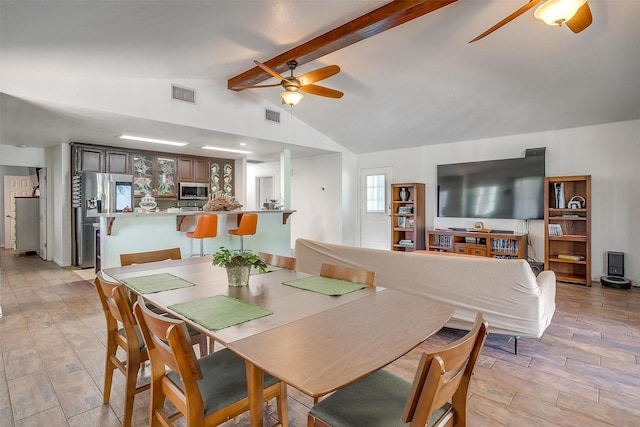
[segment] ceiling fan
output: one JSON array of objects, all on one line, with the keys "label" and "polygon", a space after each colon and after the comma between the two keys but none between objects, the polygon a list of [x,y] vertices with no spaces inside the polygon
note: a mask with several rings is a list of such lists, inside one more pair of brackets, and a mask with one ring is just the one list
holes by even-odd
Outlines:
[{"label": "ceiling fan", "polygon": [[327,66],[295,77],[293,73],[298,64],[295,60],[286,62],[291,74],[288,78],[282,76],[267,66],[256,60],[253,62],[263,70],[280,81],[280,83],[276,84],[250,86],[232,87],[233,90],[240,90],[256,88],[263,88],[281,86],[286,90],[281,93],[282,102],[291,106],[296,104],[304,97],[300,91],[311,94],[332,98],[340,98],[344,95],[343,92],[314,84],[314,83],[332,76],[340,72],[340,68],[336,65]]},{"label": "ceiling fan", "polygon": [[565,23],[574,33],[579,33],[589,26],[592,22],[592,15],[587,0],[530,0],[529,2],[513,13],[469,42],[470,43],[477,41],[490,34],[526,12],[535,6],[541,3],[534,13],[535,17],[543,21],[549,25],[555,25],[560,26]]}]

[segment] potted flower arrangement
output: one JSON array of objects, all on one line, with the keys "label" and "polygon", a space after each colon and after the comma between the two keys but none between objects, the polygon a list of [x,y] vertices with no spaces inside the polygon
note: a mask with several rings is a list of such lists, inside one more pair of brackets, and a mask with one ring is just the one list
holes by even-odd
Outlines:
[{"label": "potted flower arrangement", "polygon": [[228,280],[230,286],[247,286],[249,281],[250,268],[255,267],[262,273],[266,272],[267,265],[263,259],[254,253],[246,251],[238,252],[231,252],[228,248],[220,247],[218,251],[213,256],[213,264],[218,266],[225,267],[227,271]]}]

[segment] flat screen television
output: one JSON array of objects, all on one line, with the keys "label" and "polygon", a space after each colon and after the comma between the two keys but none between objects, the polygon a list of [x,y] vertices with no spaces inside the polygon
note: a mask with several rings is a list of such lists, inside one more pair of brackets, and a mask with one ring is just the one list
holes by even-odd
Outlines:
[{"label": "flat screen television", "polygon": [[438,217],[521,219],[543,219],[545,162],[544,154],[520,158],[437,165],[438,207]]}]

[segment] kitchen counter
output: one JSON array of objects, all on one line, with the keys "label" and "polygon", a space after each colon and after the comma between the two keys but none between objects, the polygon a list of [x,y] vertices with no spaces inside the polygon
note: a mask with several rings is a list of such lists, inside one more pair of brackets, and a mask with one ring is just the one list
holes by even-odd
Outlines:
[{"label": "kitchen counter", "polygon": [[259,215],[257,233],[252,236],[245,236],[245,247],[255,252],[261,251],[290,256],[291,252],[290,227],[288,219],[296,210],[272,210],[250,211],[241,210],[229,211],[204,211],[182,210],[178,211],[111,213],[100,213],[100,227],[99,252],[101,256],[101,268],[120,267],[119,254],[180,247],[183,258],[199,253],[199,239],[186,238],[186,232],[194,229],[197,222],[197,216],[203,214],[218,214],[218,230],[216,238],[204,239],[205,253],[213,253],[221,246],[239,250],[240,242],[239,237],[228,234],[228,230],[236,228],[241,215],[247,213],[255,213]]}]

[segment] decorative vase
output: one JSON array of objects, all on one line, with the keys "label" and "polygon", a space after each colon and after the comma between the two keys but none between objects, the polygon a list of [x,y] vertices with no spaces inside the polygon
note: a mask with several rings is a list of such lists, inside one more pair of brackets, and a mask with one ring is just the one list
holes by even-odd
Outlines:
[{"label": "decorative vase", "polygon": [[251,265],[244,265],[240,266],[230,266],[226,267],[228,282],[229,286],[248,286],[249,282],[249,278],[251,267]]},{"label": "decorative vase", "polygon": [[409,199],[410,193],[406,187],[401,187],[399,192],[399,196],[401,201],[408,201]]},{"label": "decorative vase", "polygon": [[147,213],[156,208],[157,204],[154,197],[150,195],[145,195],[141,200],[138,205],[147,212]]}]

